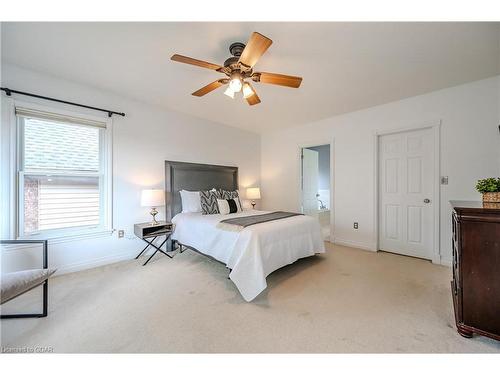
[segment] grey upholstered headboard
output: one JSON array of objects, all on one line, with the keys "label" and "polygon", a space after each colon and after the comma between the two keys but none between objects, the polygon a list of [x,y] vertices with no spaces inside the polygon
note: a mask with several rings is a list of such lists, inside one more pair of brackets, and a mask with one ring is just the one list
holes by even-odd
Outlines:
[{"label": "grey upholstered headboard", "polygon": [[182,210],[181,199],[179,191],[183,189],[191,191],[209,190],[213,188],[229,190],[234,190],[238,189],[238,167],[202,164],[171,161],[165,161],[166,220],[169,220]]}]

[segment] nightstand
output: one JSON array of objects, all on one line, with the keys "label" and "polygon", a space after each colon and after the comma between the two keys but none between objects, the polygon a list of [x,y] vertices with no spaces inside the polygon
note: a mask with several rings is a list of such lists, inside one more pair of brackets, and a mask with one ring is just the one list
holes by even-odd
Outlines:
[{"label": "nightstand", "polygon": [[[143,265],[144,266],[152,259],[157,252],[161,252],[162,253],[170,258],[173,258],[173,255],[168,254],[168,252],[161,249],[161,248],[167,241],[170,237],[173,229],[173,225],[164,221],[161,221],[156,224],[146,223],[134,224],[134,234],[148,244],[140,253],[139,253],[135,259],[138,259],[150,246],[156,249],[154,253],[149,257]],[[158,247],[154,243],[157,237],[165,236],[164,240]]]}]

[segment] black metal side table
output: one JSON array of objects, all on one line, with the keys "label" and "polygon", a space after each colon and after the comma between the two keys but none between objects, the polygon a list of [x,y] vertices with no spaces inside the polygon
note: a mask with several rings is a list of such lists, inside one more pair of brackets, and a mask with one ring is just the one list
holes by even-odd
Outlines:
[{"label": "black metal side table", "polygon": [[[155,256],[158,251],[162,253],[170,258],[173,258],[173,255],[168,254],[167,250],[162,250],[161,248],[167,241],[171,236],[173,227],[171,223],[169,223],[162,221],[156,224],[146,223],[134,224],[134,234],[148,244],[146,246],[134,259],[138,259],[150,246],[155,249],[154,253],[149,257],[143,265],[144,266]],[[158,246],[155,245],[154,242],[157,238],[165,235],[164,241]]]}]

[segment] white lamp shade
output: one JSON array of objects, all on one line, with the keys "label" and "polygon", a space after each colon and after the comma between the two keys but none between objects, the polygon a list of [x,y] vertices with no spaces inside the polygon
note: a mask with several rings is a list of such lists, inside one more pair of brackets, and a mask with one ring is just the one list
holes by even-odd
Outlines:
[{"label": "white lamp shade", "polygon": [[252,188],[247,188],[246,193],[246,198],[249,199],[253,200],[257,199],[261,199],[260,188],[256,187]]},{"label": "white lamp shade", "polygon": [[144,189],[141,193],[141,206],[144,207],[157,207],[164,206],[165,204],[165,194],[163,190],[159,189]]},{"label": "white lamp shade", "polygon": [[234,99],[235,95],[234,91],[228,86],[229,87],[225,90],[224,94],[233,99]]}]

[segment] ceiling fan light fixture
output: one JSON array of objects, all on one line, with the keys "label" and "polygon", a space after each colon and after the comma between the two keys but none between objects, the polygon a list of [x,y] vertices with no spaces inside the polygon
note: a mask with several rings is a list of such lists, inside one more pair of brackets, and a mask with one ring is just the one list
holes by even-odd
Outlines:
[{"label": "ceiling fan light fixture", "polygon": [[243,95],[245,99],[250,97],[254,95],[255,93],[252,89],[250,85],[249,84],[245,82],[243,85]]},{"label": "ceiling fan light fixture", "polygon": [[235,78],[230,81],[229,86],[233,91],[234,92],[240,92],[242,87],[242,84],[240,79],[239,78]]},{"label": "ceiling fan light fixture", "polygon": [[235,94],[233,90],[232,90],[230,86],[224,91],[224,94],[232,99],[234,99]]},{"label": "ceiling fan light fixture", "polygon": [[239,72],[235,72],[231,74],[231,79],[229,83],[229,86],[233,92],[240,92],[242,88],[242,80],[241,76]]}]

